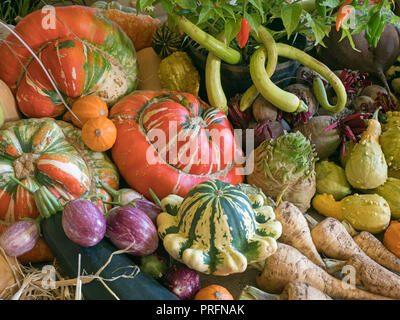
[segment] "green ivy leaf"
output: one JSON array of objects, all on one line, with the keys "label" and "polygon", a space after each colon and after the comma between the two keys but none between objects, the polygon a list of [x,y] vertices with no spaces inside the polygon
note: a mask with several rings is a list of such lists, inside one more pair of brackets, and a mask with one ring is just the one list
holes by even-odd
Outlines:
[{"label": "green ivy leaf", "polygon": [[142,11],[147,7],[151,5],[152,5],[153,1],[154,0],[138,0],[136,3],[136,8],[137,12],[141,12]]},{"label": "green ivy leaf", "polygon": [[173,13],[174,6],[173,5],[169,0],[163,0],[161,3],[162,8],[166,13],[171,14]]},{"label": "green ivy leaf", "polygon": [[297,4],[293,4],[291,5],[283,6],[281,10],[281,17],[282,21],[287,33],[287,38],[289,38],[291,34],[295,31],[300,21],[301,16],[302,12],[302,8],[301,5]]}]

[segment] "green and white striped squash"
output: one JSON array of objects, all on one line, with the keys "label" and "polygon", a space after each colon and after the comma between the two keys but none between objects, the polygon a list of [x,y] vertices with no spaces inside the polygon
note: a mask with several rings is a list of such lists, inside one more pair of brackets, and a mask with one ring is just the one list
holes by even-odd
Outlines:
[{"label": "green and white striped squash", "polygon": [[181,203],[177,211],[163,212],[157,218],[158,232],[166,250],[173,258],[185,264],[190,268],[202,273],[222,276],[245,271],[249,263],[262,261],[275,252],[277,245],[276,240],[280,237],[282,230],[281,224],[275,220],[275,215],[271,207],[265,206],[255,210],[247,196],[239,188],[219,180],[209,180],[192,187]]}]

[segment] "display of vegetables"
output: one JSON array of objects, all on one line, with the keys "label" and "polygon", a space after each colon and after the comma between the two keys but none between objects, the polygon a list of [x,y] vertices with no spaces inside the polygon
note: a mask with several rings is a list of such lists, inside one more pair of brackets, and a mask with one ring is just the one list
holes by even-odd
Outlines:
[{"label": "display of vegetables", "polygon": [[[344,1],[242,1],[198,6],[192,1],[161,0],[161,8],[153,8],[154,1],[136,1],[136,7],[117,1],[73,4],[62,1],[47,11],[33,6],[20,8],[22,1],[9,6],[22,11],[14,22],[9,19],[18,12],[0,11],[0,299],[44,299],[56,292],[57,299],[72,299],[70,287],[76,287],[74,299],[93,299],[226,300],[326,300],[341,299],[400,300],[400,173],[399,34],[395,27],[397,2],[390,5],[389,0],[364,2]],[[58,274],[71,278],[58,281],[55,289],[38,288],[40,266],[53,260]],[[167,19],[157,17],[153,11],[167,11]],[[349,18],[358,24],[354,31],[349,25]]]}]

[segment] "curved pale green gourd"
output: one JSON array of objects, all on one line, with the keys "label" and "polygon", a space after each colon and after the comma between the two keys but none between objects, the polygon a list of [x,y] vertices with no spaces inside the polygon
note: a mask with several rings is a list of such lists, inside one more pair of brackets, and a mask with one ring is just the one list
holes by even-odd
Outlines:
[{"label": "curved pale green gourd", "polygon": [[[281,235],[282,229],[280,223],[274,220],[275,216],[272,207],[266,206],[254,209],[248,197],[236,187],[218,180],[210,180],[201,183],[191,189],[179,206],[179,211],[163,212],[158,216],[157,223],[159,235],[163,241],[164,247],[173,258],[185,264],[190,268],[206,274],[219,275],[227,275],[245,271],[249,263],[261,261],[274,253],[277,247],[276,239]],[[163,199],[163,208],[166,208],[168,201]],[[172,208],[177,203],[173,198]]]}]

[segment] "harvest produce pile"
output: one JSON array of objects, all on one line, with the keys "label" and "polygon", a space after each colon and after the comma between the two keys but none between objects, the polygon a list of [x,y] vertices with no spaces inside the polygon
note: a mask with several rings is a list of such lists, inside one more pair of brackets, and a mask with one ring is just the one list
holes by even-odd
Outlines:
[{"label": "harvest produce pile", "polygon": [[[0,6],[0,299],[5,299],[260,300],[400,299],[400,58],[400,21],[397,3],[389,0],[349,1],[217,1],[174,0],[124,2],[84,1],[33,2],[28,7],[23,0]],[[43,266],[56,271],[52,286],[43,288]]]}]

